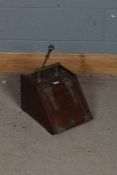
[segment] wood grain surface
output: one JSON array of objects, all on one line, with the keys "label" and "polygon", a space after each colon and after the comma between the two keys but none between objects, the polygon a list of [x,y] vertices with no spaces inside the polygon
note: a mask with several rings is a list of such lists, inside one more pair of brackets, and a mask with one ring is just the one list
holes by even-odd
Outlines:
[{"label": "wood grain surface", "polygon": [[[52,54],[50,58],[47,63],[48,64],[59,62],[71,70],[76,73],[89,74],[108,74],[113,75],[117,74],[117,55],[97,55],[91,54],[93,55],[88,54],[84,55],[85,54]],[[43,53],[0,53],[0,72],[31,72],[36,69],[40,67],[41,67],[45,57],[45,54]]]}]

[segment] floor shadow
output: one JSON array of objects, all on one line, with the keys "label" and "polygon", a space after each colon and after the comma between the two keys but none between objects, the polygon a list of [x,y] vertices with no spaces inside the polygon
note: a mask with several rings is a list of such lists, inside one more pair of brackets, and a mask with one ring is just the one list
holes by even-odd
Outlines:
[{"label": "floor shadow", "polygon": [[0,74],[0,76],[1,88],[3,89],[4,93],[6,93],[8,97],[12,100],[19,106],[20,106],[20,75],[15,73],[4,73]]},{"label": "floor shadow", "polygon": [[82,89],[85,97],[90,109],[93,116],[93,118],[95,118],[97,109],[98,96],[97,92],[98,94],[98,88],[97,90],[98,86],[96,84],[96,78],[92,76],[88,75],[80,75],[78,78]]}]

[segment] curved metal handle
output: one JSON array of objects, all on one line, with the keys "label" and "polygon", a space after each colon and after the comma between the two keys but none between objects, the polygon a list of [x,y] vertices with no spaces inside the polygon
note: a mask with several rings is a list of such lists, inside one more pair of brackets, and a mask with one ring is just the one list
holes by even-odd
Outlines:
[{"label": "curved metal handle", "polygon": [[45,57],[45,59],[42,65],[42,68],[45,67],[46,63],[50,56],[51,52],[55,49],[54,45],[49,45],[48,47],[48,51]]}]

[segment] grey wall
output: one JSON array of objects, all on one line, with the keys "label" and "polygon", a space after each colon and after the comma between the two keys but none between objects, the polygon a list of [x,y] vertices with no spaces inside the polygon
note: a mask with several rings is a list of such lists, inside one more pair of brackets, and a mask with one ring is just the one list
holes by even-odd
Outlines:
[{"label": "grey wall", "polygon": [[56,52],[89,53],[117,53],[117,0],[0,0],[0,51],[13,51],[17,52],[19,51],[24,52],[31,51],[29,52],[46,51],[49,43],[54,44],[56,48]]}]

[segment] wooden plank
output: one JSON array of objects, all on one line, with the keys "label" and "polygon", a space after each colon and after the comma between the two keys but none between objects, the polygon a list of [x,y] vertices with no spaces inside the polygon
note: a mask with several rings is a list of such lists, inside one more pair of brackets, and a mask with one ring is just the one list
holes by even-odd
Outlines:
[{"label": "wooden plank", "polygon": [[[117,74],[117,55],[97,55],[91,54],[93,55],[87,54],[88,55],[80,54],[52,54],[50,60],[49,58],[48,64],[59,62],[71,70],[76,73],[93,74],[108,74],[113,75]],[[45,54],[41,53],[0,53],[0,72],[29,72],[40,67],[41,66],[44,59]]]}]

